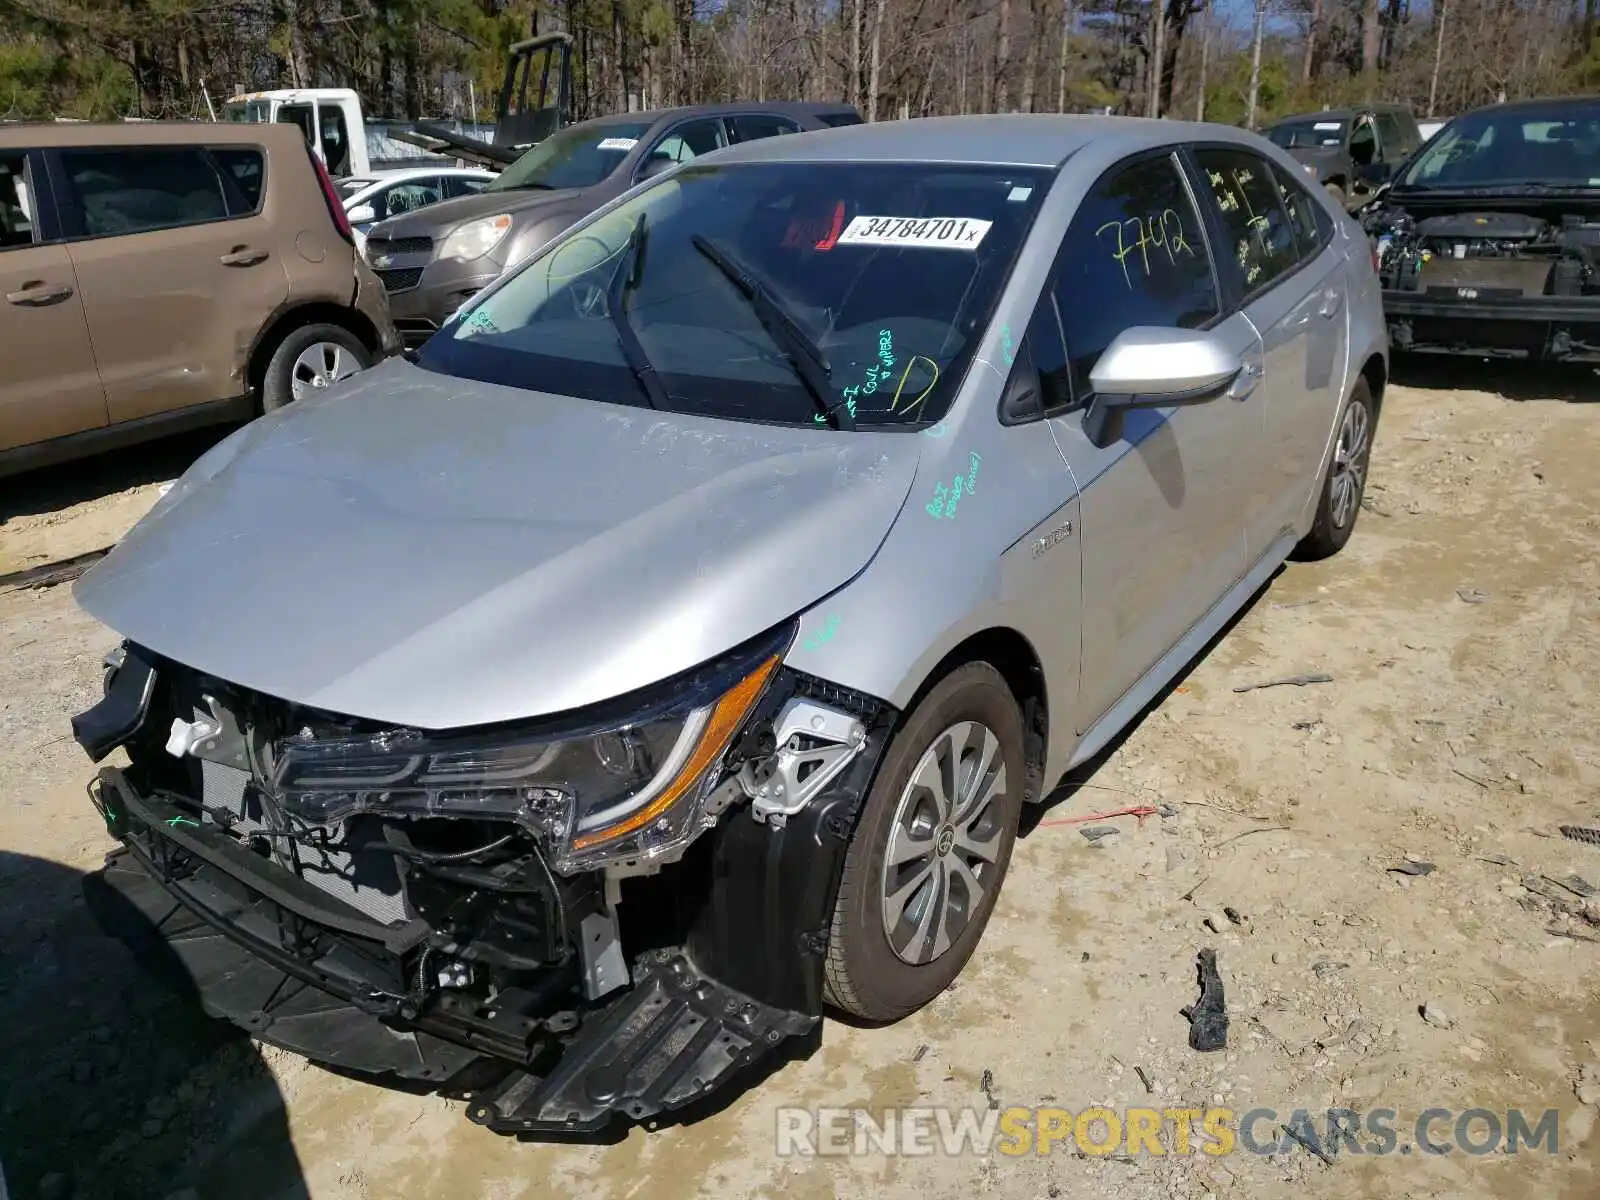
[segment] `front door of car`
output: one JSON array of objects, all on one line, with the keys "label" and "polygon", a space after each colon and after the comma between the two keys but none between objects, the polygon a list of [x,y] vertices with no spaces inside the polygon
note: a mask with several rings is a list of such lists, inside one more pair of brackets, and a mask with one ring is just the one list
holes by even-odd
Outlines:
[{"label": "front door of car", "polygon": [[728,145],[727,132],[722,120],[716,117],[690,119],[670,128],[640,161],[634,178],[639,179],[647,178],[673,166]]},{"label": "front door of car", "polygon": [[[236,164],[224,173],[204,146],[165,146],[68,149],[56,152],[69,206],[70,248],[113,424],[242,396],[249,385],[243,374],[244,357],[261,329],[289,296],[281,235],[264,213],[264,195],[241,188]],[[229,148],[230,156],[262,156],[259,148]]]},{"label": "front door of car", "polygon": [[[1258,154],[1235,146],[1208,146],[1192,151],[1197,173],[1195,189],[1214,244],[1227,252],[1218,254],[1224,295],[1241,310],[1262,340],[1265,378],[1255,413],[1260,422],[1261,454],[1240,465],[1239,486],[1247,491],[1246,554],[1252,566],[1292,533],[1319,469],[1327,428],[1343,384],[1344,299],[1340,255],[1332,246],[1332,223],[1304,191]],[[1302,233],[1296,220],[1310,223]]]},{"label": "front door of car", "polygon": [[1203,404],[1129,411],[1122,436],[1101,448],[1087,435],[1083,408],[1052,418],[1050,427],[1079,488],[1083,584],[1081,685],[1076,727],[1081,733],[1133,688],[1243,576],[1246,518],[1239,473],[1260,451],[1259,339],[1243,315],[1225,312],[1202,226],[1176,155],[1162,152],[1134,159],[1109,170],[1089,191],[1068,229],[1052,284],[1065,338],[1073,394],[1090,397],[1090,372],[1107,346],[1124,330],[1142,326],[1213,329],[1245,366],[1229,392]]},{"label": "front door of car", "polygon": [[0,365],[0,450],[100,428],[107,424],[105,398],[69,253],[54,237],[53,214],[44,213],[35,180],[43,177],[38,156],[18,151],[0,151]]}]

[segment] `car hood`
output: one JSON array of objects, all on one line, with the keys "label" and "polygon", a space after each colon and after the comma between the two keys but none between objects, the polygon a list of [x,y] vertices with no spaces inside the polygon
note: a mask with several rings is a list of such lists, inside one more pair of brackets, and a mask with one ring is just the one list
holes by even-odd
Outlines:
[{"label": "car hood", "polygon": [[458,226],[472,220],[502,213],[517,215],[569,205],[583,196],[585,189],[515,189],[495,192],[488,191],[438,202],[413,212],[390,218],[373,226],[369,231],[368,237],[399,239],[423,236],[439,239]]},{"label": "car hood", "polygon": [[869,562],[898,516],[917,471],[918,437],[756,425],[687,416],[459,380],[391,359],[323,399],[294,405],[250,424],[205,455],[75,590],[80,606],[122,635],[191,668],[280,698],[336,713],[432,730],[563,712],[624,694],[679,673],[778,624],[850,580]]}]

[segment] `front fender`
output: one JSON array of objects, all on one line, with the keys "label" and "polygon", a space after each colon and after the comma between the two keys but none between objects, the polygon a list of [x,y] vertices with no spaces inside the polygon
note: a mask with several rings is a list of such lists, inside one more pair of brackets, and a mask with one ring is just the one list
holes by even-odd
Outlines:
[{"label": "front fender", "polygon": [[[904,711],[950,653],[974,635],[998,628],[1019,634],[1033,650],[1043,673],[1051,731],[1047,770],[1058,774],[1069,753],[1077,693],[1080,644],[1081,566],[1076,536],[1068,536],[1042,551],[1036,540],[1077,520],[1076,488],[1045,422],[1003,428],[987,412],[963,427],[982,431],[963,436],[962,425],[915,434],[928,440],[909,499],[875,558],[850,582],[806,611],[787,661],[798,670],[881,699]],[[957,477],[963,479],[959,498],[951,505]]]}]

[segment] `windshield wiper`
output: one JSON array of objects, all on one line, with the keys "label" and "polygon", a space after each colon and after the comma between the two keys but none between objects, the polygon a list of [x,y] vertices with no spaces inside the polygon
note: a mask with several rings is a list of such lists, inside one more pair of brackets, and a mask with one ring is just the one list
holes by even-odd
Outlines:
[{"label": "windshield wiper", "polygon": [[830,403],[831,385],[831,367],[824,353],[744,265],[727,251],[698,233],[692,239],[693,245],[726,276],[747,299],[763,327],[791,362],[820,415],[836,429],[855,430],[854,418],[844,402]]},{"label": "windshield wiper", "polygon": [[641,213],[622,250],[608,285],[606,298],[608,313],[616,329],[621,349],[628,364],[652,408],[661,409],[667,407],[669,398],[647,354],[622,309],[625,293],[637,284],[637,269],[645,236],[645,215]]}]

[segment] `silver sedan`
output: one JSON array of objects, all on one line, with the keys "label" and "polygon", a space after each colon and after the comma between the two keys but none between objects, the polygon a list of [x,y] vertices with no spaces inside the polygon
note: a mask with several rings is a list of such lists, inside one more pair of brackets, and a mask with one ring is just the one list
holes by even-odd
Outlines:
[{"label": "silver sedan", "polygon": [[107,672],[107,697],[74,726],[93,758],[126,745],[132,766],[101,769],[92,792],[127,851],[106,869],[111,883],[169,930],[210,1008],[306,1055],[442,1083],[487,1056],[511,1067],[504,1084],[474,1093],[467,1115],[498,1130],[583,1129],[684,1105],[820,1019],[824,999],[864,1019],[897,1019],[947,988],[975,949],[1005,876],[1022,810],[1126,727],[1287,558],[1335,554],[1355,527],[1388,371],[1385,327],[1368,242],[1290,158],[1263,139],[1231,128],[1130,119],[1013,116],[904,121],[761,140],[703,157],[640,185],[573,227],[475,299],[420,350],[248,426],[207,454],[76,590],[83,606],[129,639]]}]

